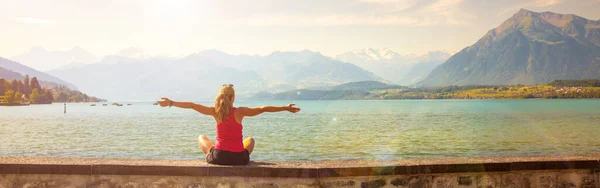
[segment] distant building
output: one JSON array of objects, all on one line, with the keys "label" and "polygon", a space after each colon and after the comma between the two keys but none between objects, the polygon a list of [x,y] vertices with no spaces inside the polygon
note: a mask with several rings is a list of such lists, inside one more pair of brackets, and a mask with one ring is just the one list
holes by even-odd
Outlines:
[{"label": "distant building", "polygon": [[20,104],[29,104],[29,101],[25,94],[24,93],[21,97],[20,102]]}]

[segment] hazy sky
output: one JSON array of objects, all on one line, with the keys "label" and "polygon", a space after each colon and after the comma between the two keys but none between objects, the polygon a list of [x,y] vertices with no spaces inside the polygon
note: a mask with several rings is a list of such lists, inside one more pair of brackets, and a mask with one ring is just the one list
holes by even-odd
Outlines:
[{"label": "hazy sky", "polygon": [[49,50],[64,50],[79,46],[97,55],[108,55],[129,47],[139,47],[153,54],[183,55],[206,49],[215,49],[234,54],[240,53],[265,55],[273,51],[294,51],[308,49],[332,56],[354,49],[363,48],[389,48],[402,54],[420,54],[433,50],[457,51],[473,43],[490,29],[495,27],[522,8],[534,11],[549,11],[574,14],[596,20],[600,19],[600,0],[391,0],[212,0],[208,1],[196,0],[58,0],[52,1],[0,0],[0,57],[8,57],[19,54],[34,46],[41,46]]}]

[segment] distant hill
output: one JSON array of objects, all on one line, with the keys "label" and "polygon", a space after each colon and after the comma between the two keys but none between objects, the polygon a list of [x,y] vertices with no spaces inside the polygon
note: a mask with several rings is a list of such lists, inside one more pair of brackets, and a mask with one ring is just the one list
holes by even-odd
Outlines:
[{"label": "distant hill", "polygon": [[344,62],[327,57],[317,52],[305,50],[298,52],[274,52],[260,59],[259,66],[251,68],[268,80],[279,81],[289,84],[295,85],[299,87],[329,86],[349,82],[370,80],[385,81],[382,78],[353,64]]},{"label": "distant hill", "polygon": [[420,84],[424,86],[459,85],[479,84],[494,85],[538,84],[563,79],[589,79],[600,78],[600,21],[589,20],[572,14],[560,14],[549,12],[538,13],[522,9],[495,29],[491,30],[477,42],[449,58],[446,62],[435,69]]},{"label": "distant hill", "polygon": [[[12,80],[14,79],[21,80],[25,77],[19,73],[11,71],[12,70],[3,69],[5,68],[0,67],[0,78],[2,78],[8,80]],[[0,83],[0,84],[4,84],[2,83]]]},{"label": "distant hill", "polygon": [[331,90],[344,90],[363,91],[367,91],[379,89],[399,88],[403,86],[393,85],[391,85],[384,83],[376,81],[360,81],[358,82],[354,82],[342,84],[333,87]]},{"label": "distant hill", "polygon": [[[46,73],[44,73],[34,69],[16,62],[6,59],[0,57],[0,67],[6,70],[9,70],[16,73],[19,73],[21,76],[20,80],[22,79],[23,75],[28,75],[31,77],[37,77],[41,82],[52,82],[57,84],[66,86],[71,89],[76,89],[78,88],[74,85],[70,83],[53,76]],[[10,76],[8,74],[8,72],[6,76]],[[16,76],[13,73],[12,76]]]},{"label": "distant hill", "polygon": [[74,63],[92,63],[98,60],[96,56],[85,50],[79,47],[75,47],[69,50],[63,51],[49,51],[43,48],[38,46],[39,47],[34,47],[27,51],[22,54],[15,56],[9,58],[9,59],[22,63],[22,64],[40,71],[48,71],[63,66]]},{"label": "distant hill", "polygon": [[371,91],[380,90],[393,89],[397,89],[406,88],[406,87],[394,85],[391,85],[376,81],[361,81],[359,82],[354,82],[342,84],[332,87],[329,89],[299,89],[282,92],[273,94],[271,93],[264,93],[264,92],[256,94],[252,99],[263,99],[286,100],[339,100],[350,99],[354,100],[359,99],[378,99],[378,95],[371,93]]},{"label": "distant hill", "polygon": [[[25,95],[28,101],[32,104],[50,104],[53,102],[96,102],[105,101],[104,99],[100,99],[96,97],[90,96],[77,90],[71,89],[62,84],[38,79],[38,78],[34,76],[32,77],[28,75],[24,76],[19,73],[0,67],[0,96],[5,97],[8,93],[6,92],[13,92],[15,98],[20,99],[21,94]],[[7,103],[19,103],[21,100],[17,100]]]},{"label": "distant hill", "polygon": [[[1,67],[0,68],[0,79],[4,79],[9,81],[14,80],[22,80],[26,77],[19,73],[8,70]],[[40,85],[46,87],[56,87],[63,86],[63,85],[53,82],[45,81],[41,80],[40,82],[39,80]],[[0,93],[0,97],[2,94],[3,93]]]},{"label": "distant hill", "polygon": [[184,100],[200,100],[213,99],[221,85],[225,83],[233,84],[239,97],[249,97],[260,92],[279,92],[294,89],[324,86],[332,86],[348,82],[368,80],[384,81],[380,77],[355,65],[336,60],[308,50],[297,52],[275,52],[267,56],[233,55],[214,50],[207,50],[178,59],[137,59],[115,56],[106,57],[97,63],[87,65],[75,66],[49,71],[52,75],[57,75],[61,78],[76,83],[85,92],[119,101],[150,101],[162,96],[167,96]]},{"label": "distant hill", "polygon": [[345,100],[368,99],[372,99],[369,92],[365,91],[340,90],[311,90],[299,89],[301,90],[296,90],[279,93],[273,95],[270,99],[279,100]]},{"label": "distant hill", "polygon": [[[252,99],[273,100],[376,100],[399,99],[521,99],[540,98],[551,99],[574,98],[600,98],[600,80],[594,79],[588,79],[586,80],[559,80],[551,82],[547,85],[540,84],[536,85],[524,85],[508,86],[486,85],[445,86],[433,87],[408,87],[389,85],[383,83],[371,82],[357,82],[345,84],[341,88],[350,90],[333,89],[325,90],[320,90],[300,89],[277,93],[259,93]],[[366,85],[367,84],[379,85],[377,87],[365,88],[361,90],[354,86]]]},{"label": "distant hill", "polygon": [[565,87],[600,87],[600,79],[588,79],[584,80],[556,80],[549,83],[548,85],[554,86]]}]

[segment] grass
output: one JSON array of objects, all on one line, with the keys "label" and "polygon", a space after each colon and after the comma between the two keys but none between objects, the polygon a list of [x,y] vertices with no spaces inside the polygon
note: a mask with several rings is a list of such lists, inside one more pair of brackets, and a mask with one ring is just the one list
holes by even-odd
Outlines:
[{"label": "grass", "polygon": [[546,85],[520,86],[488,86],[483,88],[467,89],[458,89],[453,91],[441,92],[433,90],[429,91],[416,91],[413,89],[397,89],[379,90],[371,91],[371,94],[377,95],[381,99],[514,99],[537,98],[600,98],[600,87],[563,87]]}]

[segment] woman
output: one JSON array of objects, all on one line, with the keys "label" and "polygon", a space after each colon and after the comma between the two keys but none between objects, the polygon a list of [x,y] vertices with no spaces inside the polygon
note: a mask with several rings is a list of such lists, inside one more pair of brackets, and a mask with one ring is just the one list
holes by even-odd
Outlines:
[{"label": "woman", "polygon": [[212,164],[229,165],[244,165],[249,163],[249,156],[252,152],[255,144],[254,138],[249,137],[242,141],[242,121],[244,117],[255,116],[267,112],[275,112],[288,111],[294,113],[299,112],[300,108],[294,107],[294,104],[279,107],[273,106],[268,106],[252,108],[244,107],[235,108],[233,105],[235,98],[235,92],[232,84],[224,84],[215,100],[214,107],[206,106],[189,102],[177,102],[164,97],[161,101],[157,101],[162,107],[169,106],[173,106],[181,108],[192,109],[202,114],[212,116],[216,122],[216,129],[217,133],[216,140],[216,144],[204,135],[198,136],[198,143],[203,152],[205,153],[207,162]]}]

